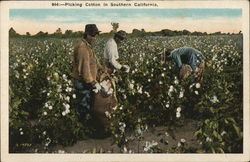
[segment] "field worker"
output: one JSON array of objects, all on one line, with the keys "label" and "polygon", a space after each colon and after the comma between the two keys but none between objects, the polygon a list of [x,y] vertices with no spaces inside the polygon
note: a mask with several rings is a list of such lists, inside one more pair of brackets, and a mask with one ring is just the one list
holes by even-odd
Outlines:
[{"label": "field worker", "polygon": [[87,24],[85,27],[85,32],[82,39],[78,41],[75,45],[74,50],[73,71],[74,85],[76,90],[77,106],[77,113],[81,116],[84,112],[88,112],[92,108],[94,100],[94,95],[92,90],[94,89],[97,82],[96,80],[98,68],[98,62],[96,58],[96,56],[93,50],[92,49],[92,45],[96,39],[96,35],[99,35],[100,32],[95,24]]},{"label": "field worker", "polygon": [[105,65],[106,71],[110,74],[112,74],[116,68],[117,71],[117,69],[122,71],[127,72],[129,71],[129,66],[127,65],[122,65],[116,60],[120,58],[119,57],[118,51],[117,44],[120,44],[126,37],[127,33],[125,31],[121,30],[117,32],[116,32],[114,36],[114,38],[110,38],[107,42],[104,49],[104,53]]},{"label": "field worker", "polygon": [[193,72],[195,75],[196,81],[198,82],[201,80],[205,65],[205,58],[200,51],[197,50],[193,48],[184,46],[173,50],[169,49],[165,51],[165,53],[167,60],[174,60],[174,61],[179,69],[180,71],[180,79],[185,79]]}]

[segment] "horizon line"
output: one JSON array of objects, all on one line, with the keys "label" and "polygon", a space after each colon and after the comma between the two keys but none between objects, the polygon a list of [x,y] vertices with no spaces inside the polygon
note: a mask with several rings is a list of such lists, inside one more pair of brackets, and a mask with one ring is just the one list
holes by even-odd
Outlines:
[{"label": "horizon line", "polygon": [[[150,33],[161,32],[163,30],[169,30],[173,32],[181,32],[185,30],[189,31],[190,33],[194,33],[194,32],[211,34],[220,32],[222,34],[228,34],[228,33],[232,34],[236,34],[242,32],[242,30],[237,31],[233,32],[229,32],[217,31],[213,32],[199,31],[191,31],[186,29],[180,30],[175,30],[164,28],[160,30],[150,31],[145,31],[145,33]],[[44,31],[39,31],[33,34],[32,35],[29,31],[27,31],[24,33],[15,32],[18,34],[22,35],[26,35],[27,32],[28,34],[29,32],[31,36],[33,36],[39,33],[40,32],[51,34],[53,34],[57,31],[52,32]],[[73,32],[81,32],[85,33],[84,32],[83,30],[75,30],[67,29],[65,30],[64,31],[63,29],[62,34],[66,34],[65,33],[66,30],[71,30]],[[102,32],[99,34],[108,34],[112,31],[108,32]],[[16,31],[14,28],[15,27],[10,27],[9,31],[12,28]],[[127,34],[132,34],[132,32],[127,32],[126,30]],[[143,29],[136,29],[140,31]],[[59,29],[58,27],[57,29]]]}]

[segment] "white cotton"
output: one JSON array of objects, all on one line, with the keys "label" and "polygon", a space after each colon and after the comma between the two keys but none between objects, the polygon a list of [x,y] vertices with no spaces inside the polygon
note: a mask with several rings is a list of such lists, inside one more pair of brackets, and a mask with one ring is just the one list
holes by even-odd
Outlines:
[{"label": "white cotton", "polygon": [[184,97],[184,92],[182,90],[179,95],[179,99],[180,98]]},{"label": "white cotton", "polygon": [[129,86],[130,89],[133,89],[134,88],[134,84],[130,83]]},{"label": "white cotton", "polygon": [[218,96],[213,96],[212,99],[209,100],[213,103],[218,103],[219,101],[217,97]]},{"label": "white cotton", "polygon": [[171,85],[169,89],[169,92],[173,92],[174,88],[172,85]]},{"label": "white cotton", "polygon": [[69,101],[70,101],[70,97],[68,96],[66,96],[66,100]]},{"label": "white cotton", "polygon": [[138,91],[138,93],[142,94],[142,87],[140,87]]},{"label": "white cotton", "polygon": [[51,110],[54,108],[51,106],[47,107]]},{"label": "white cotton", "polygon": [[195,86],[197,89],[201,87],[200,83],[196,83]]},{"label": "white cotton", "polygon": [[177,112],[176,115],[177,118],[180,118],[181,116],[180,112]]}]

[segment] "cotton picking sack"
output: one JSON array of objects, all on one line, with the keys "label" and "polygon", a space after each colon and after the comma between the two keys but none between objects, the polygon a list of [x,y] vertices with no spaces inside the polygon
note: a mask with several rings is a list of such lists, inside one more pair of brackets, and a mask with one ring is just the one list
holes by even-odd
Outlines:
[{"label": "cotton picking sack", "polygon": [[100,132],[105,132],[110,120],[110,115],[112,108],[116,107],[117,103],[116,97],[115,94],[115,84],[112,78],[106,73],[102,73],[100,76],[99,83],[100,83],[97,88],[93,90],[95,92],[95,96],[93,110],[93,117],[96,125]]}]

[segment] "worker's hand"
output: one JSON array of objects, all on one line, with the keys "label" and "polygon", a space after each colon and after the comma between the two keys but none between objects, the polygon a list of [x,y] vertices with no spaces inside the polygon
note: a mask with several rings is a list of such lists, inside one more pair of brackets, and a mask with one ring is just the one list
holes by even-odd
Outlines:
[{"label": "worker's hand", "polygon": [[199,68],[196,68],[195,71],[195,73],[199,73],[200,69],[199,71]]},{"label": "worker's hand", "polygon": [[129,72],[129,66],[127,65],[123,65],[120,70],[123,72]]},{"label": "worker's hand", "polygon": [[202,69],[200,68],[196,68],[195,71],[195,77],[199,77],[201,75],[202,71]]},{"label": "worker's hand", "polygon": [[95,88],[95,84],[98,83],[96,80],[88,84],[91,89],[94,89]]},{"label": "worker's hand", "polygon": [[127,65],[123,65],[123,68],[124,66],[126,70],[124,71],[128,73],[130,71],[130,67]]},{"label": "worker's hand", "polygon": [[199,67],[200,69],[204,69],[205,65],[205,61],[204,60],[200,63]]},{"label": "worker's hand", "polygon": [[101,85],[97,82],[95,81],[91,83],[92,87],[92,90],[96,93],[98,93],[101,89]]},{"label": "worker's hand", "polygon": [[120,70],[123,72],[127,71],[126,70],[126,69],[123,65]]}]

